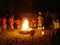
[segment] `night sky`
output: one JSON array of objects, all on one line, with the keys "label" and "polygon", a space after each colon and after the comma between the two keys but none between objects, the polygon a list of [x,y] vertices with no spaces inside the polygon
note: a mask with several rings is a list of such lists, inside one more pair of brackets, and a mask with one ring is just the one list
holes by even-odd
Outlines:
[{"label": "night sky", "polygon": [[0,0],[0,14],[4,14],[3,15],[5,14],[18,12],[22,12],[26,10],[41,11],[40,10],[44,12],[48,11],[53,12],[59,12],[60,8],[59,10],[60,6],[59,8],[59,1],[57,0]]}]

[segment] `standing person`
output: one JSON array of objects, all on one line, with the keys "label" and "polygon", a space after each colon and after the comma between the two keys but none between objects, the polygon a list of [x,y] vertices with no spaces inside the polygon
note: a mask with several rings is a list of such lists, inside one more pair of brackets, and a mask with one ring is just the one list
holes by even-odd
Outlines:
[{"label": "standing person", "polygon": [[13,23],[14,25],[14,21],[13,17],[10,17],[9,20],[10,29],[13,30],[14,28]]},{"label": "standing person", "polygon": [[52,45],[55,45],[56,41],[56,37],[54,33],[55,33],[54,30],[53,28],[53,30],[51,40]]},{"label": "standing person", "polygon": [[17,27],[17,29],[20,29],[20,21],[21,23],[20,19],[16,19],[15,22],[15,23]]},{"label": "standing person", "polygon": [[36,20],[34,19],[32,19],[31,23],[31,27],[34,28],[36,28]]},{"label": "standing person", "polygon": [[56,45],[60,45],[60,28],[58,28],[56,34],[55,33],[56,40],[55,44],[56,42]]},{"label": "standing person", "polygon": [[57,29],[60,28],[59,23],[59,21],[58,20],[54,21],[53,19],[53,29]]},{"label": "standing person", "polygon": [[0,17],[0,33],[2,30],[1,19]]},{"label": "standing person", "polygon": [[49,14],[48,12],[45,16],[44,23],[45,29],[50,29],[52,27],[50,27],[52,24],[52,19]]},{"label": "standing person", "polygon": [[38,29],[42,28],[41,29],[44,27],[43,26],[44,20],[42,16],[41,17],[41,12],[39,12],[39,15],[37,19],[38,19]]},{"label": "standing person", "polygon": [[5,32],[7,25],[6,26],[6,21],[7,21],[5,17],[2,19],[2,28]]}]

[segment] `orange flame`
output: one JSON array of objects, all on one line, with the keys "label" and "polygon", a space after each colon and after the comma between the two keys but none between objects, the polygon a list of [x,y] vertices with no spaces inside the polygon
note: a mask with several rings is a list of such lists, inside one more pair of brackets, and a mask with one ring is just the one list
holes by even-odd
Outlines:
[{"label": "orange flame", "polygon": [[29,28],[29,21],[26,19],[25,19],[22,25],[22,30],[24,30],[25,31],[26,30],[28,31],[33,30]]}]

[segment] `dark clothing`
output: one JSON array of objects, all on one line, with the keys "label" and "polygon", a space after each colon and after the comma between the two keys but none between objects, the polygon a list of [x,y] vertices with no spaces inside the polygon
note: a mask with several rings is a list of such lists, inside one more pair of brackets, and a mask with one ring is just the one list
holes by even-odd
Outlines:
[{"label": "dark clothing", "polygon": [[52,19],[48,16],[49,17],[45,17],[44,22],[44,24],[45,28],[49,29],[52,22]]},{"label": "dark clothing", "polygon": [[55,35],[54,34],[54,29],[52,35],[51,39],[51,43],[54,45],[55,45],[56,39]]},{"label": "dark clothing", "polygon": [[55,33],[56,39],[56,41],[57,45],[60,45],[60,28],[58,28],[56,34]]}]

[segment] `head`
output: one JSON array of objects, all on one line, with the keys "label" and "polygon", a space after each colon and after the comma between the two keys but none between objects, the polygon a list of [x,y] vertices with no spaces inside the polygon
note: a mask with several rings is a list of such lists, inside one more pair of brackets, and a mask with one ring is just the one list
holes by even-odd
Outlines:
[{"label": "head", "polygon": [[38,12],[39,15],[41,15],[41,12]]}]

